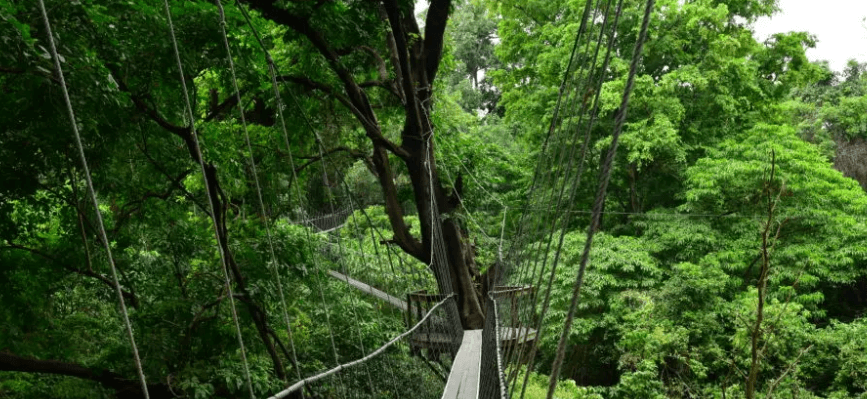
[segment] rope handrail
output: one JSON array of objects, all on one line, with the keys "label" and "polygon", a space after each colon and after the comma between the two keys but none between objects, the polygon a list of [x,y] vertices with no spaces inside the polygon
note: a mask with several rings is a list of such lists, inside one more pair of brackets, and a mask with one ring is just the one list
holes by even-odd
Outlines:
[{"label": "rope handrail", "polygon": [[500,330],[499,315],[497,301],[493,296],[491,292],[489,292],[489,298],[492,302],[494,321],[495,342],[496,348],[496,353],[497,371],[500,388],[500,397],[504,399],[508,398],[507,389],[503,366]]},{"label": "rope handrail", "polygon": [[522,292],[534,289],[532,285],[523,285],[523,286],[501,289],[497,290],[497,289],[489,291],[489,294],[495,294],[493,295],[502,294],[507,294],[517,292]]},{"label": "rope handrail", "polygon": [[299,381],[282,391],[268,398],[269,399],[281,399],[285,398],[290,394],[300,389],[307,384],[314,382],[334,374],[340,371],[365,362],[377,356],[393,345],[393,344],[414,332],[432,315],[435,310],[446,303],[450,299],[456,295],[452,293],[434,306],[410,329],[398,336],[394,338],[376,350],[361,358],[347,363],[341,364],[331,369],[311,377],[306,378]]}]

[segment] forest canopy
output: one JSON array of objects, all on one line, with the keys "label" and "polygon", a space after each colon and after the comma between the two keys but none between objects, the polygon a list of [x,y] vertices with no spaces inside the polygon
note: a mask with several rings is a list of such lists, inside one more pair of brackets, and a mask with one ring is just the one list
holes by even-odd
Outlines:
[{"label": "forest canopy", "polygon": [[[37,1],[0,0],[0,277],[0,398],[144,397],[117,294],[123,297],[151,398],[268,397],[300,379],[363,356],[406,330],[411,314],[348,286],[334,275],[350,275],[404,302],[411,294],[453,291],[457,322],[465,330],[481,329],[493,314],[485,308],[493,277],[519,258],[534,260],[531,278],[508,274],[504,283],[529,284],[551,300],[503,316],[539,325],[535,358],[505,364],[514,397],[544,398],[586,241],[598,185],[627,86],[631,97],[592,247],[574,322],[565,337],[566,352],[555,395],[570,398],[861,398],[867,393],[867,66],[853,59],[841,72],[804,54],[817,40],[808,32],[781,32],[758,42],[751,24],[778,11],[777,0],[656,0],[630,88],[630,62],[640,36],[645,0],[413,0],[159,1],[45,0],[58,56],[54,57]],[[305,387],[305,397],[440,398],[450,360],[420,355],[412,344],[401,344],[362,367]],[[571,169],[551,154],[567,153],[576,143],[549,133],[574,128],[558,110],[592,113],[581,164]],[[578,182],[563,213],[547,195],[561,189],[559,171]],[[62,92],[65,82],[90,174],[81,163]],[[610,43],[608,58],[588,61],[594,44]],[[100,206],[95,210],[89,195],[89,177]]]}]

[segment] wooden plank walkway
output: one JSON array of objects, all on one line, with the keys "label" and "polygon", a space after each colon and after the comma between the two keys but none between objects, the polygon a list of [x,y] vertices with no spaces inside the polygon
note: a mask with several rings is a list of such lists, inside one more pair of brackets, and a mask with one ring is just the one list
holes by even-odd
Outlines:
[{"label": "wooden plank walkway", "polygon": [[526,327],[520,327],[516,328],[512,327],[500,327],[500,340],[502,344],[515,343],[522,344],[534,340],[537,334],[536,330]]},{"label": "wooden plank walkway", "polygon": [[338,272],[329,269],[328,274],[335,279],[346,282],[351,286],[367,294],[375,297],[405,312],[409,309],[406,302],[396,297],[390,295],[367,284],[351,278]]},{"label": "wooden plank walkway", "polygon": [[478,393],[480,380],[482,341],[482,330],[465,330],[462,343],[453,363],[442,399],[474,399],[478,398]]}]

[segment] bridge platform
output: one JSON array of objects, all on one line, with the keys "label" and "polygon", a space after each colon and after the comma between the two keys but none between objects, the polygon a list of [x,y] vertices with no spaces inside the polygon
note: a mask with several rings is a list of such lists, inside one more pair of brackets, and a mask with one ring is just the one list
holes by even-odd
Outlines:
[{"label": "bridge platform", "polygon": [[399,309],[404,312],[408,311],[408,307],[406,302],[400,299],[355,279],[349,277],[341,273],[332,270],[328,270],[327,273],[332,277],[338,280],[343,281],[355,288],[365,293],[373,296],[380,300],[385,302],[394,307]]},{"label": "bridge platform", "polygon": [[478,398],[480,377],[482,344],[482,330],[465,330],[462,343],[453,363],[442,398],[443,399],[474,399]]}]

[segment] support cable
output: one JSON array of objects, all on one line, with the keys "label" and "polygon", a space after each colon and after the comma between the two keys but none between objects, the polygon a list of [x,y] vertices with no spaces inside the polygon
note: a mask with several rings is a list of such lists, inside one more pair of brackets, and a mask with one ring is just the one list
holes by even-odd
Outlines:
[{"label": "support cable", "polygon": [[[593,0],[586,0],[581,22],[573,44],[570,56],[558,93],[558,97],[554,109],[554,115],[542,147],[543,152],[547,149],[550,138],[554,131],[557,124],[562,98],[571,76],[572,68],[580,41],[586,28],[590,7]],[[536,167],[530,189],[532,194],[536,186],[538,174],[543,172],[541,164]]]},{"label": "support cable", "polygon": [[[253,32],[256,39],[265,54],[266,59],[268,64],[275,96],[278,103],[278,113],[281,123],[285,145],[286,144],[294,181],[298,180],[290,145],[288,139],[288,135],[282,110],[283,106],[280,95],[276,78],[277,73],[277,69],[275,64],[261,37],[252,22],[246,9],[239,4],[239,8],[245,19]],[[317,131],[314,127],[295,96],[290,91],[290,95],[301,114],[307,127],[314,136],[320,156],[324,167],[325,161],[323,143]],[[330,337],[335,359],[339,365],[333,331],[330,326],[330,318],[329,313],[326,308],[326,320],[329,326]],[[359,340],[358,344],[363,353],[365,351],[360,329],[355,329]],[[345,249],[338,235],[338,249],[341,254],[341,259],[346,258],[342,255]],[[365,369],[369,386],[373,391],[373,384],[369,369]],[[329,204],[332,214],[335,214],[333,198],[329,198]],[[349,276],[344,260],[344,273]],[[357,312],[353,307],[353,312],[358,320]],[[355,305],[355,296],[351,296],[352,300]],[[354,205],[350,204],[351,209],[354,209]],[[301,197],[300,190],[297,195]],[[322,298],[323,303],[324,305],[324,296]],[[295,189],[298,190],[297,184]],[[305,230],[309,234],[309,230]],[[362,248],[362,256],[364,256]],[[350,291],[349,295],[353,295]],[[322,296],[321,289],[320,296]]]},{"label": "support cable", "polygon": [[[381,271],[383,267],[381,255],[376,242],[376,235],[379,235],[382,240],[385,241],[385,237],[379,230],[362,205],[357,208],[370,226],[370,239],[375,255],[373,257],[379,265]],[[360,242],[359,251],[348,250],[357,254],[363,258],[368,257],[364,252],[363,247],[364,238],[361,234],[358,221],[353,212],[352,216],[355,229],[357,237],[361,237]],[[361,203],[352,191],[344,176],[340,176],[340,181],[349,196],[350,204],[353,201]],[[393,275],[397,275],[390,251],[386,247],[386,254],[391,271]],[[396,379],[394,373],[388,373],[395,390],[399,389],[400,385]],[[403,319],[403,312],[409,313],[409,308],[405,308],[397,314]],[[394,369],[394,360],[387,356],[387,361]],[[395,317],[394,307],[392,307],[391,316]],[[374,286],[368,285],[372,291]],[[370,290],[369,294],[374,294]],[[347,277],[350,274],[346,273]]]},{"label": "support cable", "polygon": [[[618,2],[616,9],[613,23],[609,25],[609,20],[612,1],[610,0],[606,4],[602,23],[599,34],[596,40],[596,46],[592,60],[591,72],[586,85],[592,76],[606,29],[611,25],[612,29],[608,42],[598,81],[593,88],[595,92],[592,103],[593,107],[588,125],[584,129],[585,133],[578,164],[578,170],[575,174],[566,208],[567,211],[571,209],[575,201],[574,197],[580,184],[585,165],[585,161],[592,130],[594,126],[599,107],[599,100],[605,73],[609,64],[614,41],[614,30],[618,26],[623,4],[622,0]],[[561,213],[561,207],[564,191],[569,180],[568,176],[574,162],[577,136],[579,129],[576,133],[571,146],[569,161],[569,165],[564,172],[563,184],[559,192],[545,251],[537,255],[529,268],[531,281],[536,279],[535,286],[540,288],[540,292],[545,269],[547,262],[547,256],[553,235],[556,230],[557,215],[563,215],[561,230],[568,225],[571,214],[567,212]],[[536,336],[530,350],[527,370],[522,387],[522,395],[526,388],[529,375],[533,367],[536,349],[541,337],[544,333],[542,329],[542,322],[547,311],[550,298],[551,286],[559,257],[555,257],[552,267],[551,274],[543,302],[543,308],[536,324]],[[539,295],[533,295],[528,308],[531,312],[538,305]],[[522,359],[526,348],[522,347],[512,353]],[[583,119],[587,104],[582,104],[580,117],[578,123],[579,127]],[[543,257],[542,265],[538,268],[538,261],[539,256]],[[512,388],[513,390],[517,381],[515,377]],[[512,374],[517,377],[518,369]],[[539,271],[537,280],[536,273],[537,267]],[[573,126],[570,122],[569,130]]]},{"label": "support cable", "polygon": [[120,285],[116,265],[112,253],[98,201],[77,123],[58,54],[46,8],[43,0],[37,0],[40,9],[48,38],[50,52],[56,69],[68,115],[72,128],[79,157],[81,161],[89,195],[94,207],[100,238],[106,250],[107,258],[111,269],[113,285],[117,294],[125,328],[131,345],[137,374],[141,384],[141,388],[145,399],[149,399],[149,393],[147,384],[129,316]]},{"label": "support cable", "polygon": [[[452,286],[451,271],[449,265],[449,259],[443,241],[442,226],[441,217],[436,199],[435,183],[434,179],[431,154],[434,134],[432,125],[428,124],[430,131],[425,148],[425,158],[424,162],[428,173],[428,187],[430,199],[431,257],[431,265],[438,268],[441,277],[436,280],[441,281],[440,286],[440,294],[453,294],[456,288]],[[452,339],[456,341],[462,337],[462,324],[460,318],[459,306],[455,302],[453,311],[447,312],[447,316],[450,320],[452,329],[451,334]],[[427,119],[429,124],[430,118],[429,116]],[[420,108],[424,109],[424,105]],[[471,293],[464,293],[467,295]]]},{"label": "support cable", "polygon": [[[496,361],[496,365],[499,388],[494,391],[499,393],[500,399],[506,399],[509,397],[503,364],[503,354],[501,334],[500,319],[497,300],[494,295],[497,291],[488,291],[488,297],[491,302],[493,311],[493,324],[495,332],[494,337],[495,341]],[[503,212],[503,217],[501,225],[500,241],[498,247],[498,260],[502,268],[503,261],[502,245],[505,232],[505,228],[507,212],[507,207]],[[515,345],[520,339],[520,328],[515,333]],[[495,281],[499,280],[498,271],[494,275]],[[492,386],[490,389],[495,390]]]},{"label": "support cable", "polygon": [[552,399],[559,377],[559,371],[565,356],[565,348],[575,315],[585,272],[588,261],[593,238],[601,220],[602,208],[606,195],[614,157],[617,151],[618,140],[627,116],[628,105],[644,43],[646,39],[652,10],[654,5],[654,0],[647,0],[642,24],[638,39],[635,46],[628,76],[615,126],[609,151],[602,169],[598,192],[594,204],[594,211],[581,258],[578,275],[574,284],[570,306],[565,325],[561,334],[555,359],[552,368],[547,395],[547,399]]},{"label": "support cable", "polygon": [[[554,156],[545,156],[552,144],[552,139],[558,141],[565,129],[557,129],[561,115],[561,108],[563,104],[563,96],[566,92],[566,103],[570,104],[570,99],[572,92],[566,89],[573,76],[573,66],[578,63],[576,57],[581,39],[584,35],[588,24],[589,14],[593,1],[587,0],[585,4],[578,32],[576,34],[569,61],[558,92],[558,98],[554,108],[554,113],[549,128],[538,157],[539,161],[535,170],[527,199],[529,203],[536,192],[540,192],[544,201],[545,187],[549,185],[549,181],[554,175],[554,164],[563,162],[561,158],[565,157],[566,146],[555,146]],[[518,225],[519,230],[517,235],[521,236],[525,220],[528,215],[523,215]],[[547,226],[547,218],[543,217],[538,226]],[[581,65],[578,73],[574,75],[580,75],[585,65]],[[551,161],[549,167],[545,167],[547,159]],[[575,97],[571,98],[573,103],[578,96],[577,90]],[[556,130],[557,135],[553,136]],[[559,153],[555,150],[559,148]],[[598,9],[597,5],[594,10]]]},{"label": "support cable", "polygon": [[417,330],[433,313],[437,309],[455,296],[453,293],[448,295],[436,304],[425,314],[423,318],[410,329],[394,338],[376,350],[361,358],[335,367],[322,373],[301,380],[284,390],[269,398],[270,399],[282,399],[287,397],[288,395],[304,386],[334,374],[340,371],[363,363],[377,356],[382,353],[396,342],[408,336]]},{"label": "support cable", "polygon": [[247,388],[251,399],[255,397],[253,391],[246,351],[242,335],[229,274],[229,263],[223,245],[220,230],[216,217],[217,213],[216,200],[213,196],[210,189],[212,183],[209,179],[200,145],[194,116],[182,64],[168,0],[163,0],[173,49],[179,72],[186,110],[185,118],[189,121],[191,139],[193,146],[194,154],[197,158],[203,177],[209,205],[211,213],[210,217],[212,221],[223,268],[224,281],[226,288],[235,330],[239,344],[244,368]]},{"label": "support cable", "polygon": [[[549,191],[545,187],[552,186],[556,186],[557,178],[553,165],[557,164],[561,170],[564,161],[567,156],[567,151],[569,151],[569,165],[563,172],[563,185],[568,179],[568,177],[574,157],[575,146],[574,143],[578,136],[579,131],[576,130],[573,136],[573,142],[572,146],[566,145],[559,146],[559,150],[554,157],[551,157],[551,167],[546,168],[548,171],[542,179],[540,183],[534,175],[534,187],[538,187],[543,194],[542,200],[546,200],[543,195]],[[574,96],[570,96],[573,91],[569,91],[567,97],[567,109],[574,109],[580,102],[579,100],[581,92],[589,85],[595,69],[598,52],[601,44],[601,35],[604,34],[604,29],[608,16],[608,8],[607,6],[604,14],[603,27],[600,31],[600,37],[596,41],[596,47],[592,61],[589,63],[589,67],[583,63],[579,65],[577,76],[583,76],[585,68],[589,68],[589,72],[580,85],[580,89],[574,90]],[[533,266],[520,268],[517,272],[519,281],[526,281],[527,278],[526,273],[530,275],[530,284],[533,285],[532,279],[535,279],[536,271],[539,266],[540,256],[542,256],[542,270],[544,270],[544,266],[548,258],[543,256],[547,251],[541,251],[541,247],[545,244],[543,240],[538,240],[538,242],[530,245],[531,247],[539,247],[534,257],[526,260]],[[562,196],[562,191],[561,195],[557,197],[555,211],[544,213],[540,219],[538,225],[543,231],[550,221],[552,225],[550,234],[553,234],[553,226],[556,222],[558,215],[557,209],[559,209]],[[568,137],[568,132],[572,129],[574,115],[569,116],[568,128],[558,124],[557,119],[559,112],[560,104],[555,109],[555,116],[551,126],[551,133],[560,125],[559,133],[555,136],[557,141]],[[577,46],[580,39],[585,33],[587,29],[588,16],[592,2],[588,0],[585,6],[581,26],[576,36],[576,44],[574,50],[577,50]],[[599,13],[602,0],[598,0],[594,8],[592,20],[595,21]],[[523,220],[528,214],[524,214],[521,221],[518,226],[519,230],[517,236],[521,238],[524,226]],[[551,194],[551,198],[547,199],[549,203],[549,209],[554,202],[554,190],[552,187]],[[521,355],[525,349],[523,346],[516,351],[512,351],[511,355]],[[550,133],[542,152],[546,151],[551,144]],[[538,299],[538,295],[533,295],[531,301],[534,307]],[[584,51],[589,52],[592,41],[588,41]],[[543,162],[550,157],[545,157],[544,153],[539,156]],[[567,80],[560,89],[565,92]],[[512,248],[517,249],[522,244],[516,243]],[[586,107],[586,101],[581,104],[582,110]],[[506,270],[504,274],[512,274],[511,270]],[[541,278],[535,285],[537,287],[541,284]],[[571,73],[563,77],[568,78],[572,77]],[[513,373],[515,376],[518,371],[516,368]],[[571,59],[577,59],[574,55]],[[515,267],[513,266],[506,266],[509,268]],[[530,192],[538,191],[534,189]],[[571,97],[571,105],[569,99]]]},{"label": "support cable", "polygon": [[[238,7],[252,31],[257,41],[265,56],[267,62],[273,90],[277,106],[278,117],[280,124],[283,139],[287,152],[291,171],[295,189],[299,199],[303,197],[297,183],[298,179],[292,152],[292,147],[289,140],[284,113],[283,114],[284,105],[279,90],[279,86],[276,78],[277,74],[277,69],[272,57],[260,36],[245,8],[239,2]],[[324,307],[324,311],[329,334],[332,353],[337,364],[339,364],[339,357],[330,320],[330,313],[327,307]],[[300,106],[296,100],[296,104],[304,117],[308,127],[315,132],[315,131]],[[322,282],[320,277],[317,284],[319,287],[320,299],[324,306],[325,302],[321,287]],[[307,242],[311,242],[311,234],[309,228],[304,228]],[[320,270],[318,256],[313,256],[314,266]],[[297,373],[300,379],[300,369]]]},{"label": "support cable", "polygon": [[[436,199],[435,184],[433,172],[432,157],[434,138],[434,127],[431,122],[432,116],[426,107],[422,104],[421,108],[425,114],[425,121],[430,132],[426,140],[425,153],[425,166],[428,173],[430,201],[431,225],[431,258],[432,264],[439,263],[434,260],[434,248],[436,248],[442,264],[440,270],[446,281],[450,284],[452,280],[451,271],[449,265],[448,252],[444,246],[444,237],[442,234],[442,226],[441,217]],[[457,303],[453,312],[448,314],[452,319],[453,326],[460,326],[453,329],[453,336],[462,336],[462,332],[463,326],[460,320],[460,313]],[[450,287],[448,293],[455,292],[456,287]],[[470,292],[464,294],[469,295],[474,293]],[[435,240],[439,236],[439,241]],[[457,256],[463,256],[462,253]]]},{"label": "support cable", "polygon": [[[358,328],[360,319],[357,311],[358,305],[358,298],[352,290],[352,287],[347,284],[346,287],[352,307],[352,316],[356,322],[352,323],[357,327],[356,331],[358,338],[358,344],[362,353],[366,352],[360,328]],[[350,269],[347,265],[346,256],[344,256],[344,248],[340,236],[340,232],[337,232],[338,249],[340,253],[340,263],[343,269],[342,272],[349,278],[353,278]],[[374,390],[373,384],[369,368],[365,368],[369,387],[372,393]],[[356,234],[358,234],[358,224],[354,210],[350,217],[356,229]],[[363,258],[365,253],[362,245],[358,247]],[[329,196],[331,205],[333,210],[333,196]],[[354,209],[353,203],[350,198],[350,208]],[[320,147],[320,155],[323,152],[321,144]],[[323,167],[325,169],[324,160],[323,156]]]},{"label": "support cable", "polygon": [[[548,201],[548,208],[553,207],[553,212],[546,212],[541,219],[541,225],[544,229],[550,221],[551,225],[547,240],[540,240],[537,245],[541,248],[544,242],[546,246],[545,251],[537,251],[532,263],[531,276],[535,276],[541,258],[541,269],[544,270],[548,260],[546,254],[550,251],[551,239],[554,233],[563,200],[563,194],[573,168],[575,158],[576,144],[581,130],[577,128],[572,136],[572,141],[567,145],[560,146],[560,155],[555,159],[558,169],[562,171],[562,181],[559,192],[555,195],[558,177],[554,167],[549,168],[548,178],[544,179],[541,186],[545,193],[549,191],[543,187],[551,186],[551,197]],[[573,96],[572,110],[565,127],[561,127],[560,134],[565,141],[574,125],[574,115],[579,103],[579,94],[587,90],[596,69],[596,64],[603,37],[608,20],[611,0],[608,0],[604,14],[603,22],[597,39],[593,57],[589,64],[587,75],[575,92],[577,96]],[[585,133],[585,139],[578,175],[578,179],[583,170],[584,158],[586,151],[586,146],[589,141],[590,133],[589,128]],[[581,104],[578,124],[581,125],[588,103],[585,101]],[[603,0],[599,0],[594,11],[593,20],[597,17]],[[585,51],[589,49],[592,41],[588,41]],[[584,64],[579,69],[579,75],[585,68]],[[568,163],[564,169],[563,164],[568,159]]]},{"label": "support cable", "polygon": [[[495,333],[496,357],[497,372],[499,387],[500,397],[504,399],[508,398],[507,387],[504,374],[501,341],[502,343],[499,313],[497,301],[491,293],[489,293],[489,298],[492,302],[494,320],[493,322]],[[516,343],[520,336],[520,331],[516,331]]]},{"label": "support cable", "polygon": [[271,268],[278,290],[283,319],[286,325],[291,350],[292,362],[298,376],[300,379],[300,368],[298,363],[294,340],[281,278],[277,267],[279,263],[275,252],[273,238],[267,217],[267,213],[264,204],[262,192],[248,129],[244,113],[243,104],[235,70],[233,58],[227,35],[225,13],[221,0],[216,0],[220,18],[220,25],[223,41],[226,51],[239,113],[246,146],[249,156],[249,161],[256,190],[259,208],[264,220],[263,224],[266,234],[272,266]]},{"label": "support cable", "polygon": [[[307,117],[294,95],[292,97],[301,112],[304,116],[306,122],[314,136],[322,167],[323,173],[327,173],[327,165],[324,144],[317,130],[312,127],[312,124]],[[339,233],[337,235],[337,243],[340,262],[338,262],[343,268],[342,272],[348,277],[352,277],[346,265],[346,256],[344,256],[344,248],[342,240]],[[350,297],[351,311],[355,320],[359,320],[357,309],[357,298],[352,291],[351,287],[346,285],[347,293]],[[364,345],[359,323],[354,323],[356,327],[355,331],[358,339],[358,344],[363,354],[366,351]],[[329,207],[332,214],[335,213],[334,195],[328,195],[328,199]],[[368,384],[372,392],[374,390],[369,368],[365,368]],[[354,211],[355,209],[353,202],[349,203],[350,216],[355,221]],[[331,194],[331,186],[326,189]],[[364,255],[363,249],[359,248],[363,257]]]}]

